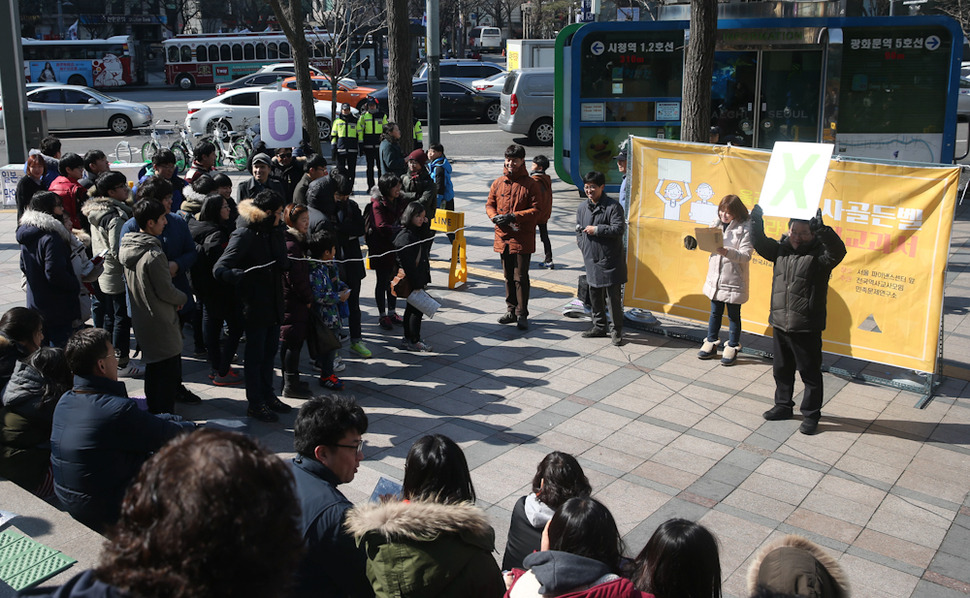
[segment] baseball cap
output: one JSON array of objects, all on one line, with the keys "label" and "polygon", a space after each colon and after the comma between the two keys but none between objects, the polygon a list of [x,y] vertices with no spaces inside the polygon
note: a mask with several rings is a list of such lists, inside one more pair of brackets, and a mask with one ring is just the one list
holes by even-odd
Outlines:
[{"label": "baseball cap", "polygon": [[267,165],[271,165],[271,158],[267,154],[263,153],[258,153],[253,157],[252,162],[254,164],[258,163],[262,163]]}]

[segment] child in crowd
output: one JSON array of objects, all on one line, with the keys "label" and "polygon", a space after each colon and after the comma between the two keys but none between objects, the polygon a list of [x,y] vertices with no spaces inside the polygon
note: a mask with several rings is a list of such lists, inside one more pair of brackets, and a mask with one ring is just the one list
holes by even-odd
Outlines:
[{"label": "child in crowd", "polygon": [[311,309],[311,319],[317,333],[317,360],[321,372],[319,380],[321,385],[331,390],[343,390],[344,384],[334,373],[334,361],[339,345],[338,335],[340,328],[339,304],[348,300],[351,291],[345,287],[342,290],[337,268],[333,261],[336,251],[335,237],[328,231],[322,231],[311,235],[308,247],[310,257],[321,261],[313,262],[310,271],[310,284],[313,294],[314,303]]},{"label": "child in crowd", "polygon": [[551,244],[548,232],[548,222],[551,216],[552,200],[551,177],[545,172],[549,167],[550,163],[547,157],[543,155],[536,155],[532,161],[533,166],[530,175],[532,179],[538,182],[542,193],[537,194],[538,214],[537,226],[544,249],[544,258],[541,266],[550,269],[554,269]]}]

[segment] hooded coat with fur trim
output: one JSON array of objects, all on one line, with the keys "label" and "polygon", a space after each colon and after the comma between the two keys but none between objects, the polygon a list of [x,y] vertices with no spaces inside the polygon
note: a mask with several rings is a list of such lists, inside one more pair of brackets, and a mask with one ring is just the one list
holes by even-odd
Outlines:
[{"label": "hooded coat with fur trim", "polygon": [[119,258],[121,235],[121,229],[132,215],[132,209],[125,203],[109,197],[91,197],[82,208],[82,212],[88,219],[91,225],[92,251],[94,255],[98,255],[103,251],[107,251],[103,263],[104,270],[98,280],[102,292],[113,295],[125,293],[124,270]]},{"label": "hooded coat with fur trim", "polygon": [[283,320],[283,298],[282,275],[289,267],[282,227],[274,224],[274,216],[257,208],[250,199],[239,204],[239,221],[229,240],[227,247],[213,268],[215,278],[238,286],[238,299],[242,302],[245,321],[248,327],[263,327],[279,325]]},{"label": "hooded coat with fur trim", "polygon": [[444,504],[422,501],[369,504],[355,508],[348,513],[346,526],[367,554],[367,575],[378,598],[447,598],[501,597],[505,590],[502,575],[491,553],[494,549],[494,533],[483,510],[471,504]]},{"label": "hooded coat with fur trim", "polygon": [[31,491],[40,487],[49,469],[50,455],[50,439],[54,408],[60,396],[60,392],[51,392],[49,382],[41,372],[25,362],[17,362],[16,367],[3,393],[2,401],[3,406],[0,410],[0,475]]},{"label": "hooded coat with fur trim", "polygon": [[168,262],[159,239],[145,232],[126,234],[121,240],[120,259],[124,266],[131,312],[132,327],[137,338],[143,340],[140,344],[145,363],[156,363],[180,354],[182,350],[182,339],[178,308],[188,300],[187,295],[175,287],[169,268]]},{"label": "hooded coat with fur trim", "polygon": [[813,598],[849,598],[851,594],[848,578],[836,560],[818,545],[803,537],[796,535],[787,535],[767,545],[759,551],[749,567],[747,579],[749,595],[753,595],[760,585],[775,592]]},{"label": "hooded coat with fur trim", "polygon": [[26,210],[16,233],[17,242],[21,245],[20,265],[27,281],[27,307],[38,310],[43,316],[46,325],[54,327],[65,326],[80,318],[81,313],[79,300],[80,283],[71,263],[71,232],[54,216],[41,212]]}]

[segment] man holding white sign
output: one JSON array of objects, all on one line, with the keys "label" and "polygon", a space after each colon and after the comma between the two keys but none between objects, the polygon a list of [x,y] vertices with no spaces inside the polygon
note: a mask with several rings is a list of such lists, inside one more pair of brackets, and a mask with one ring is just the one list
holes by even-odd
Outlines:
[{"label": "man holding white sign", "polygon": [[[771,421],[790,419],[793,414],[794,375],[797,368],[805,387],[800,410],[803,417],[799,432],[812,436],[817,430],[823,398],[822,375],[822,333],[826,324],[826,308],[829,279],[832,271],[846,256],[846,246],[836,232],[822,221],[822,211],[818,207],[832,151],[832,145],[778,142],[774,147],[759,204],[751,210],[752,245],[759,255],[774,264],[770,306],[769,322],[773,327],[773,373],[776,385],[774,407],[764,413],[764,419]],[[789,232],[778,241],[765,237],[763,214],[789,216]],[[815,215],[808,221],[806,211]]]}]

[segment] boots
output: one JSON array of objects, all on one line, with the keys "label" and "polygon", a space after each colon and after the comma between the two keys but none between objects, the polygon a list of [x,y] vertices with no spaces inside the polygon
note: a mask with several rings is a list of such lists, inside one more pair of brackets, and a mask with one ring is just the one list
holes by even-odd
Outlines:
[{"label": "boots", "polygon": [[285,398],[306,399],[312,398],[313,394],[308,383],[300,381],[298,373],[284,373],[284,385],[282,393]]}]

